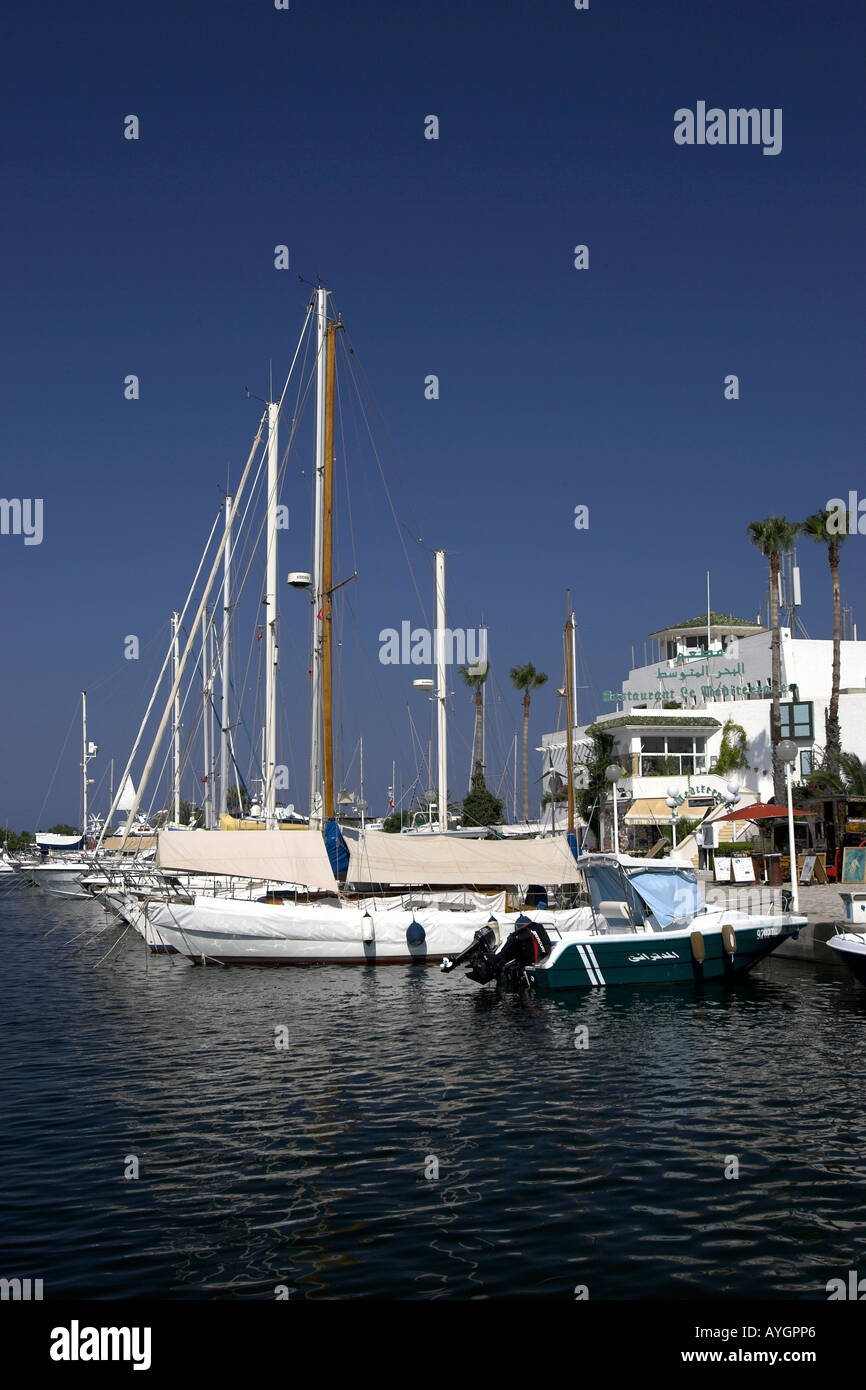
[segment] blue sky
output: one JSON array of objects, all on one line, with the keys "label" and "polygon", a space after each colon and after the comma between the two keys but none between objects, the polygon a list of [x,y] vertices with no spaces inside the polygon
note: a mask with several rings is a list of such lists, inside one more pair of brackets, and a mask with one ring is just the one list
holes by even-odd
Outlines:
[{"label": "blue sky", "polygon": [[[552,676],[533,701],[533,742],[556,723],[565,591],[571,586],[588,667],[583,713],[604,712],[596,693],[617,688],[648,631],[702,611],[709,567],[715,608],[754,618],[765,592],[765,563],[745,539],[746,522],[777,511],[798,518],[853,488],[866,495],[863,471],[863,24],[860,4],[738,0],[723,6],[592,2],[408,6],[293,1],[287,13],[262,0],[129,6],[11,5],[3,22],[1,496],[44,499],[42,545],[0,535],[3,742],[0,816],[16,829],[78,818],[77,732],[60,755],[80,689],[89,688],[97,779],[126,753],[149,692],[170,610],[181,603],[228,478],[236,481],[256,426],[269,375],[285,376],[313,282],[331,288],[394,445],[385,465],[419,588],[430,606],[433,546],[448,550],[451,625],[488,624],[492,668],[490,778],[497,785],[520,711],[507,669],[530,660]],[[338,757],[344,767],[363,733],[370,808],[381,810],[394,758],[403,782],[417,772],[406,706],[425,738],[429,715],[409,689],[415,670],[378,665],[379,630],[424,620],[371,456],[351,456],[351,510],[360,575],[346,609]],[[299,774],[289,793],[306,810],[307,608],[288,591],[282,605],[282,759]],[[697,105],[783,109],[783,151],[674,144],[674,111]],[[283,489],[293,524],[281,547],[280,574],[311,564],[303,457]],[[802,542],[803,618],[812,636],[830,635],[829,581],[823,552]],[[458,794],[466,785],[472,708],[456,686],[451,779]],[[843,593],[860,625],[866,539],[852,538],[843,551]],[[343,492],[336,569],[352,572],[347,500]],[[141,661],[122,660],[127,633],[142,638]],[[289,245],[291,270],[274,270],[274,245]],[[126,374],[140,376],[141,399],[124,401]],[[589,270],[574,270],[574,245],[590,246]],[[590,530],[574,530],[574,507],[590,506]],[[127,114],[140,117],[140,140],[122,138]],[[739,376],[740,400],[724,400],[726,374]],[[424,139],[426,115],[439,116],[439,140]],[[424,379],[439,376],[440,399],[425,400]]]}]

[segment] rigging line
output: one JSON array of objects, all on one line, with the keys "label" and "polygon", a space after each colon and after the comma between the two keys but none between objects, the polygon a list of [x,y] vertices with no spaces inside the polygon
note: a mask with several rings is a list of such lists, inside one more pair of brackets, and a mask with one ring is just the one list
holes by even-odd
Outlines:
[{"label": "rigging line", "polygon": [[291,773],[291,777],[289,787],[281,790],[285,790],[294,796],[294,786],[300,786],[300,782],[297,776],[294,748],[291,732],[291,726],[287,709],[283,703],[280,722],[283,748],[288,750],[288,766]]},{"label": "rigging line", "polygon": [[430,624],[427,615],[427,609],[419,590],[413,567],[410,561],[401,523],[399,523],[380,457],[374,441],[371,426],[360,393],[352,366],[349,361],[349,370],[356,388],[359,404],[376,462],[382,484],[409,571],[422,613],[429,629]]},{"label": "rigging line", "polygon": [[41,822],[45,807],[50,796],[57,774],[58,769],[63,758],[73,725],[78,714],[78,702],[76,699],[76,703],[59,756],[40,810],[36,823],[37,829]]},{"label": "rigging line", "polygon": [[[131,771],[132,763],[142,738],[157,696],[158,691],[169,664],[172,653],[172,644],[169,642],[160,673],[155,684],[131,752],[120,781],[122,787]],[[183,609],[179,616],[178,625],[183,622],[191,601],[200,575],[204,566],[208,551],[222,513],[218,510],[191,586],[188,592]],[[113,804],[106,819],[106,826],[117,807]],[[104,827],[97,844],[97,850],[101,846],[104,835]],[[118,790],[115,799],[120,799]]]},{"label": "rigging line", "polygon": [[[262,645],[256,634],[265,632],[258,616],[249,640],[247,662],[242,681],[239,686],[232,685],[232,691],[239,714],[246,699],[251,665],[254,651],[258,654],[259,668],[256,690],[260,689],[261,675]],[[260,615],[261,598],[257,611]],[[264,586],[260,592],[263,599]]]},{"label": "rigging line", "polygon": [[[295,405],[291,422],[285,421],[291,430],[302,412],[301,397],[302,389],[305,397],[315,376],[314,368],[315,362],[309,369],[309,376],[307,377],[307,365],[313,337],[312,330],[312,316],[309,322],[309,331],[303,359],[298,379],[298,391],[296,396]],[[301,475],[306,477],[306,470],[301,466]],[[307,387],[303,385],[305,378],[309,383]],[[279,419],[283,419],[283,412],[281,408]],[[318,349],[315,357],[318,361]]]},{"label": "rigging line", "polygon": [[348,452],[346,444],[341,386],[339,377],[336,377],[336,386],[337,406],[344,467],[345,485],[345,502],[348,519],[352,558],[353,573],[358,574],[357,553],[352,508],[348,462]]},{"label": "rigging line", "polygon": [[[347,348],[358,364],[358,375],[362,380],[364,391],[379,422],[383,437],[388,446],[398,472],[398,481],[403,485],[399,472],[408,477],[408,471],[401,461],[399,453],[394,442],[389,433],[384,415],[374,395],[359,355],[346,330]],[[420,526],[412,512],[411,493],[404,487],[405,509],[411,520],[415,536],[420,539]]]},{"label": "rigging line", "polygon": [[[292,363],[278,402],[273,403],[277,405],[278,419],[282,414],[285,398],[303,344],[310,328],[313,303],[308,306],[306,316]],[[253,488],[248,495],[240,526],[242,531],[253,502],[253,491],[257,489],[258,480],[262,475],[267,456],[267,447],[262,452]],[[256,536],[250,543],[250,561],[243,579],[238,589],[240,593],[244,583],[266,522],[266,513]],[[280,477],[296,435],[299,420],[296,418],[293,422],[279,474]],[[311,388],[307,385],[307,392]]]},{"label": "rigging line", "polygon": [[[167,741],[166,749],[145,816],[148,821],[153,815],[162,779],[166,774],[168,762],[171,754],[171,743]],[[191,742],[200,725],[197,718],[182,747],[179,756],[179,770],[184,770]],[[182,698],[180,713],[180,722],[183,723],[183,717],[187,702],[190,696],[196,675],[197,665],[196,662],[187,687],[186,693]],[[168,795],[170,795],[170,781],[169,783]]]},{"label": "rigging line", "polygon": [[[117,679],[128,670],[128,661],[124,659],[123,665],[113,669],[101,678],[88,683],[87,690],[88,696],[110,682]],[[162,636],[163,640],[168,628],[167,620],[147,639],[140,646],[140,650],[146,653]]]},{"label": "rigging line", "polygon": [[[267,507],[254,537],[250,534],[248,564],[238,586],[238,593],[242,592],[259,547],[261,539],[267,525]],[[282,462],[278,468],[277,495],[279,495],[283,482],[289,453],[293,446],[300,421],[296,418],[293,422],[290,437],[284,452]],[[260,472],[266,458],[266,452],[260,465]],[[251,495],[248,504],[253,500]],[[308,383],[308,392],[310,387]]]},{"label": "rigging line", "polygon": [[[402,753],[404,750],[403,735],[399,732],[390,710],[390,705],[379,679],[381,668],[379,661],[374,661],[366,644],[362,645],[358,640],[356,647],[362,666],[372,681],[379,699],[378,717],[380,721],[386,723],[394,742]],[[353,619],[356,633],[359,627],[358,613],[349,589],[344,591],[344,601]]]}]

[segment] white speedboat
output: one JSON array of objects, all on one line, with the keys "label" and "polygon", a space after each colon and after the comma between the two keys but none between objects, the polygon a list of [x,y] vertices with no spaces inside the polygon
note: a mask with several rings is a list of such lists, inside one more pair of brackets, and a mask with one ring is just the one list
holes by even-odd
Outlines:
[{"label": "white speedboat", "polygon": [[70,860],[49,860],[39,865],[32,865],[29,871],[30,878],[35,885],[53,897],[65,899],[85,899],[90,895],[81,887],[81,881],[92,869],[91,863],[83,858]]},{"label": "white speedboat", "polygon": [[498,948],[483,931],[461,959],[444,962],[446,972],[462,962],[468,965],[468,977],[483,985],[494,981],[516,986],[525,984],[552,990],[666,983],[697,983],[730,977],[746,972],[789,937],[797,935],[808,919],[788,913],[755,915],[727,908],[707,908],[693,867],[677,860],[649,860],[617,854],[588,854],[577,861],[583,893],[592,906],[589,923],[562,929],[552,913],[526,912],[516,932]]},{"label": "white speedboat", "polygon": [[841,932],[827,940],[826,945],[835,952],[836,956],[846,964],[860,983],[866,986],[866,934],[857,932]]}]

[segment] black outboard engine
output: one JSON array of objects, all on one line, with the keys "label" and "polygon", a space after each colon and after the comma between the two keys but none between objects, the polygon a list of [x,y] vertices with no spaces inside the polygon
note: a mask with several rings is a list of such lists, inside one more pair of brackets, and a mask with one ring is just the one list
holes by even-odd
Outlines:
[{"label": "black outboard engine", "polygon": [[500,948],[495,950],[496,936],[490,925],[476,932],[472,944],[452,960],[445,958],[440,967],[446,974],[462,963],[470,963],[465,976],[482,985],[494,980],[516,990],[528,982],[525,968],[546,958],[552,950],[552,943],[543,925],[520,915],[514,929]]}]

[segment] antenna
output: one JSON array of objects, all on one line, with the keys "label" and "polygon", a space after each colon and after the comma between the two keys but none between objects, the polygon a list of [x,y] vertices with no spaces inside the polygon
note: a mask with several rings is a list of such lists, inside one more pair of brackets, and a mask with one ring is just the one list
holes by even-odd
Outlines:
[{"label": "antenna", "polygon": [[802,602],[800,576],[796,548],[780,554],[779,579],[779,597],[780,611],[785,613],[786,623],[793,635],[796,628],[800,630],[801,635],[808,638],[808,633],[797,611]]}]

